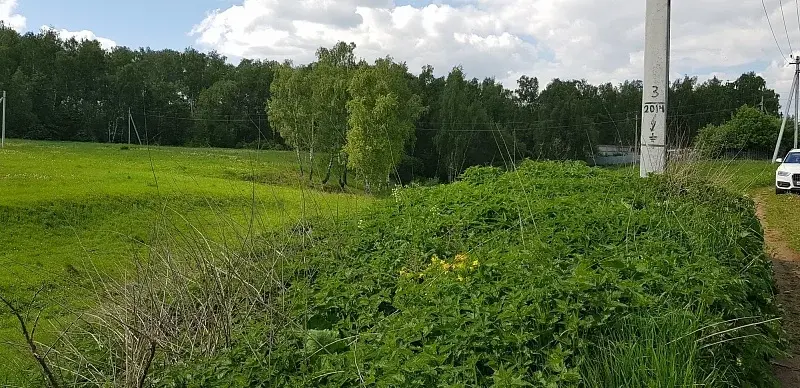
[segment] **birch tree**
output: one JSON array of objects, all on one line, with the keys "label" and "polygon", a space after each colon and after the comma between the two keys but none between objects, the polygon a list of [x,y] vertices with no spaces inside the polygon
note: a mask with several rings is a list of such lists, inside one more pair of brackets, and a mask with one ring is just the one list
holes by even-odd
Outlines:
[{"label": "birch tree", "polygon": [[375,65],[362,67],[356,71],[350,83],[349,90],[352,98],[347,105],[349,113],[349,129],[345,151],[349,156],[349,165],[365,178],[367,189],[372,185],[388,184],[391,173],[400,162],[404,153],[406,143],[413,137],[416,122],[423,110],[420,97],[411,92],[405,64],[397,64],[389,57],[375,61]]},{"label": "birch tree", "polygon": [[[301,67],[294,68],[290,62],[286,62],[276,70],[275,78],[270,88],[271,96],[267,105],[267,111],[271,125],[296,152],[301,176],[305,176],[301,154],[301,150],[308,150],[313,154],[315,138],[313,105],[311,101],[311,85],[309,81],[309,70]],[[313,163],[309,172],[309,179],[313,178]]]}]

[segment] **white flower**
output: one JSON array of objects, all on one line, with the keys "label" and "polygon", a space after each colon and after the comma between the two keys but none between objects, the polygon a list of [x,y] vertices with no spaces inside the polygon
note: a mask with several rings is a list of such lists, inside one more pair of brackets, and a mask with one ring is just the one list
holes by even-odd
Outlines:
[{"label": "white flower", "polygon": [[401,188],[398,186],[397,186],[392,189],[392,195],[397,203],[399,203],[401,200]]}]

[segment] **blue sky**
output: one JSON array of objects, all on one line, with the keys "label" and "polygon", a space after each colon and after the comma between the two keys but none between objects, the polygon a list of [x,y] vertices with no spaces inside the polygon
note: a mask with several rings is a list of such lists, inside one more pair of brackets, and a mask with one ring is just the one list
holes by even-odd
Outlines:
[{"label": "blue sky", "polygon": [[27,17],[27,30],[37,30],[43,25],[51,25],[58,29],[66,29],[71,31],[90,30],[99,36],[111,39],[122,45],[135,47],[148,46],[155,49],[164,48],[182,49],[193,44],[193,40],[188,34],[194,25],[202,21],[210,10],[229,7],[233,0],[49,0],[19,0],[17,12]]},{"label": "blue sky", "polygon": [[[18,0],[17,12],[27,17],[27,30],[37,31],[42,25],[50,25],[58,29],[64,29],[72,31],[90,30],[98,36],[113,40],[121,45],[137,48],[141,47],[182,49],[191,46],[196,46],[193,38],[188,35],[194,25],[202,21],[208,13],[216,9],[223,10],[242,1],[232,0],[48,0]],[[396,0],[395,4],[399,6],[408,5],[420,7],[430,4],[469,4],[470,0],[431,1],[427,0]]]}]

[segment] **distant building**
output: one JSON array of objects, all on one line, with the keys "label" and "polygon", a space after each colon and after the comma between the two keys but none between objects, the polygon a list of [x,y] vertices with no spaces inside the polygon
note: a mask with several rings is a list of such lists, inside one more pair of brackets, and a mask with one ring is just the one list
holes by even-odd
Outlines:
[{"label": "distant building", "polygon": [[611,145],[598,145],[595,150],[595,154],[588,159],[588,164],[598,166],[618,165],[629,164],[635,164],[639,162],[638,153],[635,146]]}]

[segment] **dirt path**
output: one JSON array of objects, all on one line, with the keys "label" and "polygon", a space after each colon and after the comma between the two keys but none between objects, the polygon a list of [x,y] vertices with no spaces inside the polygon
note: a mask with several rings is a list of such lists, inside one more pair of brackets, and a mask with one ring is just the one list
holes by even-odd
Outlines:
[{"label": "dirt path", "polygon": [[775,374],[783,387],[800,387],[800,254],[789,247],[778,231],[767,227],[765,215],[765,208],[762,200],[757,200],[757,214],[764,228],[766,245],[771,256],[778,290],[778,301],[783,307],[786,314],[783,324],[789,338],[789,351],[792,357],[774,363]]}]

